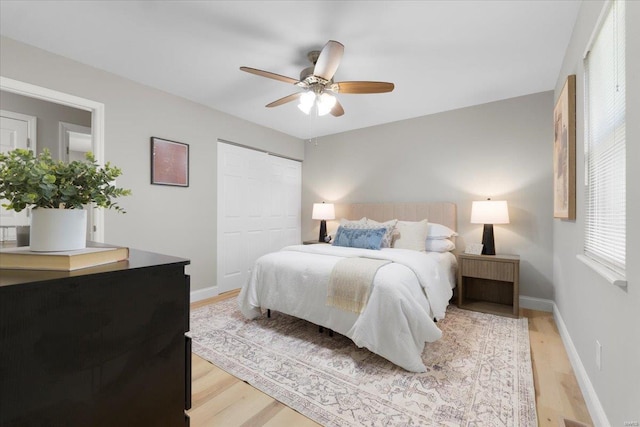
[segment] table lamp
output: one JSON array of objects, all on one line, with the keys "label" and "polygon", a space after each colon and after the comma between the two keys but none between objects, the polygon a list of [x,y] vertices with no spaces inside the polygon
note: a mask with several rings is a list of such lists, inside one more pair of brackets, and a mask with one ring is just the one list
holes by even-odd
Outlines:
[{"label": "table lamp", "polygon": [[327,236],[326,225],[326,220],[331,220],[335,219],[335,213],[334,204],[330,203],[326,203],[314,203],[313,208],[312,215],[312,219],[317,220],[321,220],[319,235],[319,242],[325,242],[325,237]]},{"label": "table lamp", "polygon": [[487,255],[495,255],[495,244],[494,239],[493,224],[509,224],[508,206],[506,201],[493,201],[489,199],[485,201],[475,201],[472,203],[471,218],[471,224],[484,224],[482,243],[483,245],[482,254]]}]

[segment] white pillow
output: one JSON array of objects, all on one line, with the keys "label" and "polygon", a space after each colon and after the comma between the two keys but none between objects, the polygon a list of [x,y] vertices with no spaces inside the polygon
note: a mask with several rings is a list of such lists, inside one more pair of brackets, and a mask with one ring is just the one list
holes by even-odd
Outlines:
[{"label": "white pillow", "polygon": [[398,221],[396,228],[399,234],[394,241],[393,248],[408,249],[420,251],[425,251],[425,243],[428,232],[428,223],[427,218],[418,222]]},{"label": "white pillow", "polygon": [[394,235],[396,225],[398,221],[397,219],[390,220],[382,223],[375,221],[376,220],[367,219],[367,226],[370,228],[387,228],[382,240],[381,248],[387,248],[391,247]]},{"label": "white pillow", "polygon": [[429,223],[428,228],[428,232],[427,239],[431,240],[448,239],[459,235],[453,230],[443,225],[435,223]]},{"label": "white pillow", "polygon": [[443,239],[433,240],[427,239],[425,247],[426,251],[437,252],[449,252],[455,250],[455,243],[448,239]]},{"label": "white pillow", "polygon": [[344,218],[340,218],[340,223],[339,225],[344,227],[347,228],[354,227],[358,227],[361,225],[366,225],[367,223],[367,219],[368,218],[364,217],[359,220],[348,220]]}]

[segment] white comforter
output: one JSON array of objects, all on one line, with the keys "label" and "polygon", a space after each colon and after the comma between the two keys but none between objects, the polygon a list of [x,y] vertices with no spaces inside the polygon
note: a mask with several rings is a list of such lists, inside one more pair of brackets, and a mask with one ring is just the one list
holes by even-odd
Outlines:
[{"label": "white comforter", "polygon": [[[252,319],[262,315],[261,308],[270,309],[291,315],[331,329],[348,337],[359,347],[365,347],[407,370],[417,372],[426,371],[421,356],[425,343],[439,339],[442,333],[432,319],[443,319],[455,282],[455,257],[450,253],[421,252],[399,249],[368,250],[319,244],[290,246],[279,251],[265,255],[257,260],[248,283],[243,287],[239,296],[239,306],[245,317]],[[394,261],[379,269],[374,279],[368,304],[362,313],[358,314],[326,305],[327,286],[333,266],[343,257],[363,256]]]}]

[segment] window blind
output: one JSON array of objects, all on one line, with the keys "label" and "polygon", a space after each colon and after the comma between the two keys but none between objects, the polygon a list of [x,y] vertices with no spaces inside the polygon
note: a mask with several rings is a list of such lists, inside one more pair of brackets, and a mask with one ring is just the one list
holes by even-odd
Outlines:
[{"label": "window blind", "polygon": [[626,266],[626,173],[625,116],[625,6],[623,1],[614,1],[607,12],[600,28],[585,58],[585,180],[586,188],[585,255],[619,273],[624,275]]}]

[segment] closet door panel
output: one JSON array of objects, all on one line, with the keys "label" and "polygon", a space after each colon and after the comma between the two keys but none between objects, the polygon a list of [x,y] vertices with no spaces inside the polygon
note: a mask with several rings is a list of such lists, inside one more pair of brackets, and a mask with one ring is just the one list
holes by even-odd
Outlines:
[{"label": "closet door panel", "polygon": [[257,258],[269,252],[276,251],[287,245],[299,244],[301,240],[301,163],[218,141],[218,201],[217,284],[219,292],[226,292],[243,286],[246,281]]}]

